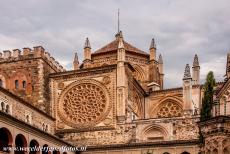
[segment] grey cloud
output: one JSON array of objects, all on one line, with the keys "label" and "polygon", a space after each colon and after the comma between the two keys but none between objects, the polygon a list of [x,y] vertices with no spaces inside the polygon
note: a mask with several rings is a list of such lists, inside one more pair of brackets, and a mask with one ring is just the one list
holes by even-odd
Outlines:
[{"label": "grey cloud", "polygon": [[152,37],[156,38],[158,51],[157,52],[163,55],[165,74],[165,83],[167,88],[181,86],[184,69],[186,63],[192,64],[194,53],[198,54],[202,68],[202,80],[204,80],[206,72],[210,69],[216,70],[217,80],[222,80],[225,72],[224,66],[226,62],[226,54],[230,47],[229,41],[230,37],[230,3],[226,0],[195,0],[191,2],[190,0],[160,0],[156,1],[144,0],[86,0],[82,1],[78,0],[25,0],[21,1],[15,0],[0,1],[0,50],[19,48],[26,46],[42,45],[59,61],[70,70],[74,52],[78,52],[82,61],[82,55],[83,45],[86,37],[89,37],[93,50],[95,50],[112,41],[117,30],[117,9],[120,8],[121,12],[121,26],[125,39],[137,47],[148,52],[149,44]]}]

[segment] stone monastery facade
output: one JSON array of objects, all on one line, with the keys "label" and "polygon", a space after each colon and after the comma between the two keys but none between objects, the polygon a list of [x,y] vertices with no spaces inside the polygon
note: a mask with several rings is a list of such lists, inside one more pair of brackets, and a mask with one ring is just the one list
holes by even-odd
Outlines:
[{"label": "stone monastery facade", "polygon": [[[218,82],[215,88],[215,102],[213,108],[213,117],[210,121],[199,122],[199,117],[204,89],[200,81],[200,67],[198,58],[195,54],[192,67],[186,65],[183,79],[181,80],[182,86],[178,88],[164,89],[164,65],[161,53],[157,59],[156,45],[153,38],[148,52],[143,51],[126,42],[120,31],[116,36],[114,41],[95,51],[91,49],[88,37],[84,46],[84,61],[80,64],[76,52],[73,63],[73,70],[67,71],[41,46],[34,47],[32,51],[30,48],[23,48],[23,53],[18,49],[11,51],[3,51],[0,56],[0,153],[15,153],[11,151],[4,151],[3,146],[18,147],[27,147],[32,146],[53,147],[87,145],[87,151],[75,153],[93,154],[191,154],[205,153],[212,154],[230,154],[230,79],[230,55],[228,55],[226,67],[226,81]],[[204,137],[205,143],[201,144],[199,137],[201,132]],[[66,151],[62,153],[73,153],[75,152]],[[60,153],[59,150],[52,153]],[[42,151],[38,153],[46,153]]]}]

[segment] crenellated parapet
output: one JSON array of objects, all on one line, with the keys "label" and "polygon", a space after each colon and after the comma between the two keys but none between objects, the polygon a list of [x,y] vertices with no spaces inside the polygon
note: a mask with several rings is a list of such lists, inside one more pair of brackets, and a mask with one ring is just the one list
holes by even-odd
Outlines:
[{"label": "crenellated parapet", "polygon": [[22,49],[22,51],[19,49],[15,49],[11,51],[9,50],[5,50],[1,53],[0,51],[0,63],[8,62],[19,61],[28,59],[32,59],[37,58],[35,59],[41,58],[47,62],[53,69],[59,72],[67,71],[63,68],[63,66],[58,63],[60,62],[58,62],[51,56],[49,52],[45,51],[45,49],[41,46],[34,46],[33,49],[26,47]]}]

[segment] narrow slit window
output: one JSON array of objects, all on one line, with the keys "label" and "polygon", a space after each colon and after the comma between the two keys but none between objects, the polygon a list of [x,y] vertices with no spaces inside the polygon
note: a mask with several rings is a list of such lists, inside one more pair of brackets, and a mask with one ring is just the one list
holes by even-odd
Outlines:
[{"label": "narrow slit window", "polygon": [[15,80],[15,89],[18,89],[19,88],[19,84],[18,80]]},{"label": "narrow slit window", "polygon": [[23,89],[26,89],[26,81],[23,81],[22,83]]}]

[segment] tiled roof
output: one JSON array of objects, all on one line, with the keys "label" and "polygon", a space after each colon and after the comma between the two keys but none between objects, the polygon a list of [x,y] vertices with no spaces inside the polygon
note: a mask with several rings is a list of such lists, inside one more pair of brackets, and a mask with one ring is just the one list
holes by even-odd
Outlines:
[{"label": "tiled roof", "polygon": [[[101,48],[97,50],[93,53],[91,54],[93,55],[97,54],[104,53],[111,51],[116,51],[118,48],[118,42],[119,42],[117,38],[116,40],[115,40]],[[137,53],[141,54],[148,55],[147,53],[133,46],[125,41],[124,42],[124,46],[126,51],[134,52]]]}]

